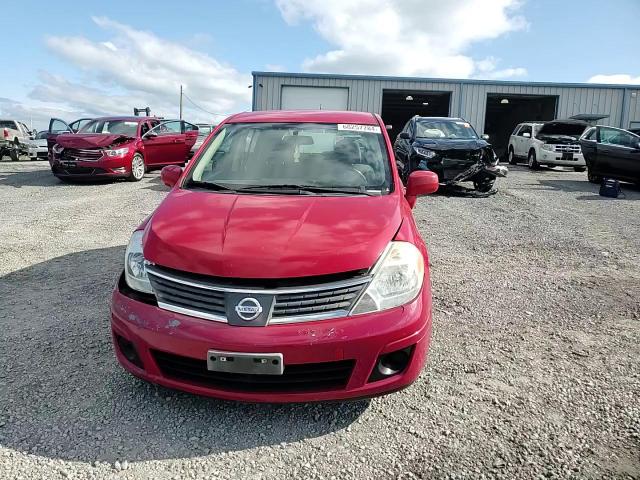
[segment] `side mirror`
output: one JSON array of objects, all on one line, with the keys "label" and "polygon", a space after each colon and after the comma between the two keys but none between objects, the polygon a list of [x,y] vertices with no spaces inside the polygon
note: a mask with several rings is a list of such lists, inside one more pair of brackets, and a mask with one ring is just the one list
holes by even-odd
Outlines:
[{"label": "side mirror", "polygon": [[405,196],[412,209],[417,201],[418,196],[431,194],[436,192],[439,187],[439,182],[437,174],[435,172],[429,171],[418,170],[413,172],[409,175]]},{"label": "side mirror", "polygon": [[162,168],[161,173],[161,179],[163,183],[167,186],[171,188],[177,183],[181,176],[183,171],[182,167],[175,165],[170,165]]},{"label": "side mirror", "polygon": [[410,134],[407,132],[402,132],[399,134],[399,138],[401,139],[410,140],[411,138]]},{"label": "side mirror", "polygon": [[521,135],[525,138],[531,138],[531,134],[527,132],[525,133],[524,133]]},{"label": "side mirror", "polygon": [[481,135],[481,139],[482,139],[486,141],[488,141],[490,137],[487,133]]}]

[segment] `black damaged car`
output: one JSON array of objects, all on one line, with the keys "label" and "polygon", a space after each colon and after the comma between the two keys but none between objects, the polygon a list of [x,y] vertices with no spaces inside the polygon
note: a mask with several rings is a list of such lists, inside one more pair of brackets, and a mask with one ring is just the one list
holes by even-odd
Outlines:
[{"label": "black damaged car", "polygon": [[496,177],[506,176],[508,168],[498,165],[498,158],[491,146],[486,140],[487,136],[479,137],[473,127],[465,119],[444,117],[424,117],[414,116],[405,126],[395,140],[394,151],[397,165],[402,179],[405,183],[410,173],[416,170],[431,170],[437,174],[440,182],[446,185],[452,185],[467,181],[473,182],[474,188],[480,192],[488,192],[493,188]]}]

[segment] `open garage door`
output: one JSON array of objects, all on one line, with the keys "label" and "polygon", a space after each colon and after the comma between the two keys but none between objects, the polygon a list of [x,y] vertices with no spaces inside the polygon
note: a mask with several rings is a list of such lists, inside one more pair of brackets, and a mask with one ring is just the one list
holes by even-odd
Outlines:
[{"label": "open garage door", "polygon": [[477,132],[488,134],[495,151],[501,158],[505,155],[510,136],[517,124],[529,121],[546,121],[555,119],[556,115],[558,96],[506,94],[488,94],[486,111],[484,132]]},{"label": "open garage door", "polygon": [[347,110],[348,106],[348,88],[326,87],[282,86],[281,97],[281,109],[286,110]]},{"label": "open garage door", "polygon": [[386,125],[391,125],[392,128],[389,132],[390,137],[393,142],[408,120],[415,115],[426,116],[449,116],[450,102],[451,92],[418,91],[412,90],[387,90],[383,90],[381,117]]}]

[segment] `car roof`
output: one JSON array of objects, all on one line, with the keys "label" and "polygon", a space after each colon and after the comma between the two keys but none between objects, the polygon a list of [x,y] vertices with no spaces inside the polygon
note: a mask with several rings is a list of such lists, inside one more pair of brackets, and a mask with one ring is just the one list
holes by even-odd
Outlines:
[{"label": "car roof", "polygon": [[269,122],[278,123],[292,122],[297,123],[348,123],[374,125],[379,124],[376,118],[372,113],[349,111],[313,110],[274,110],[270,111],[244,112],[231,116],[226,123],[256,123],[260,122],[269,123]]},{"label": "car roof", "polygon": [[148,120],[160,120],[156,117],[152,117],[130,116],[108,116],[104,117],[99,117],[93,118],[90,120],[107,121],[123,121],[140,122]]},{"label": "car roof", "polygon": [[459,117],[452,117],[432,116],[422,116],[416,115],[412,118],[416,119],[435,120],[441,120],[462,121],[467,121]]}]

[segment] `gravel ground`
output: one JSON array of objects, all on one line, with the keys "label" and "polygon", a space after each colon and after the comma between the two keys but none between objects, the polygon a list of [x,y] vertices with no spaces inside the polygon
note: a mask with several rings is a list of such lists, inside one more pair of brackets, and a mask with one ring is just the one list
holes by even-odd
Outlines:
[{"label": "gravel ground", "polygon": [[0,162],[0,314],[3,330],[0,342],[0,479],[88,478],[137,479],[210,478],[231,479],[316,478],[640,478],[640,190],[627,187],[625,199],[601,199],[584,174],[547,170],[533,172],[515,166],[496,195],[487,199],[430,197],[419,200],[415,213],[431,254],[434,301],[434,334],[429,361],[417,383],[402,392],[365,402],[290,406],[233,404],[192,396],[145,384],[119,369],[110,346],[108,301],[131,230],[159,203],[167,191],[155,171],[138,184],[64,185],[51,176],[45,163]]}]

